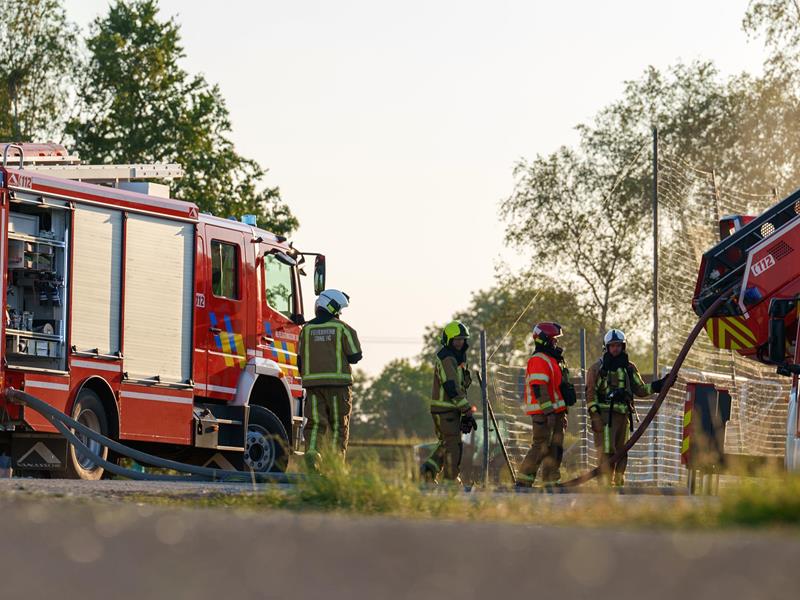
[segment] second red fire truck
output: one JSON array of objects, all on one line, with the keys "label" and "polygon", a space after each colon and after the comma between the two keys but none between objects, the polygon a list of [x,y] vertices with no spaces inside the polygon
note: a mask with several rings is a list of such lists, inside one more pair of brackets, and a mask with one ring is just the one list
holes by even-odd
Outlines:
[{"label": "second red fire truck", "polygon": [[[247,223],[201,214],[195,204],[169,198],[166,186],[137,180],[180,176],[178,165],[82,165],[59,145],[6,145],[0,176],[0,263],[5,314],[0,331],[0,389],[21,388],[105,435],[157,455],[203,465],[260,471],[284,471],[302,421],[302,390],[298,376],[296,349],[302,316],[301,274],[304,257],[283,238]],[[99,479],[104,471],[75,452],[44,417],[0,398],[0,452],[10,457],[17,472],[43,472],[85,479]],[[314,282],[317,293],[324,287],[325,258],[315,254]],[[107,453],[99,445],[88,443],[96,452]]]}]

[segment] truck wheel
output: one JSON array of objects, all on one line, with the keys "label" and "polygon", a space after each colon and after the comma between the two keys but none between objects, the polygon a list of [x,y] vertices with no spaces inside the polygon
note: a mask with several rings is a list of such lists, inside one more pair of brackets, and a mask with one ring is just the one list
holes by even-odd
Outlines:
[{"label": "truck wheel", "polygon": [[[97,394],[93,390],[85,389],[80,392],[72,412],[72,418],[93,430],[104,435],[108,434],[107,418],[102,404]],[[90,460],[78,454],[73,446],[69,445],[67,460],[67,477],[72,479],[99,480],[103,475],[104,469],[96,465]],[[108,455],[108,449],[97,442],[89,439],[79,432],[75,432],[76,436],[96,454],[106,459]]]},{"label": "truck wheel", "polygon": [[257,472],[272,472],[281,473],[285,472],[288,466],[288,457],[289,439],[283,424],[273,412],[261,406],[250,405],[249,419],[244,456],[245,468]]}]

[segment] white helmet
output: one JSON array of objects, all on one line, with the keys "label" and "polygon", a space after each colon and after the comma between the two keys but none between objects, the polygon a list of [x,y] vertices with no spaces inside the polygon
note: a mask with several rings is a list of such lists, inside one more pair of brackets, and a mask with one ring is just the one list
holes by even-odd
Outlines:
[{"label": "white helmet", "polygon": [[345,308],[349,305],[349,296],[343,292],[333,289],[329,289],[323,291],[316,300],[315,305],[315,309],[319,309],[334,315],[338,315]]},{"label": "white helmet", "polygon": [[604,339],[604,346],[607,348],[609,344],[616,342],[621,343],[625,346],[626,342],[626,338],[625,334],[622,330],[616,329],[611,329],[605,334]]}]

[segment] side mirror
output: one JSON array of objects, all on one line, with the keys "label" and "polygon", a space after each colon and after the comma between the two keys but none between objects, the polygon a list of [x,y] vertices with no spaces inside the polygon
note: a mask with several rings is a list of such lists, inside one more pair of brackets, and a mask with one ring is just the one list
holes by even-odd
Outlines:
[{"label": "side mirror", "polygon": [[315,259],[314,274],[314,289],[315,295],[319,296],[325,289],[326,273],[325,260],[325,256],[321,255],[317,255]]}]

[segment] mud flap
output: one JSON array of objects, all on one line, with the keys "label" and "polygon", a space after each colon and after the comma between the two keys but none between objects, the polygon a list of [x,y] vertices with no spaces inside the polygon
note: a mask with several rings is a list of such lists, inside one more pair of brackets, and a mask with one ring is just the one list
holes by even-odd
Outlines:
[{"label": "mud flap", "polygon": [[30,433],[15,433],[12,438],[12,465],[15,469],[32,470],[60,471],[66,469],[68,443],[65,438],[57,435]]}]

